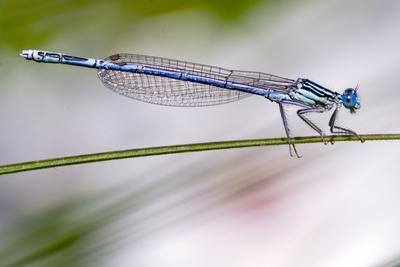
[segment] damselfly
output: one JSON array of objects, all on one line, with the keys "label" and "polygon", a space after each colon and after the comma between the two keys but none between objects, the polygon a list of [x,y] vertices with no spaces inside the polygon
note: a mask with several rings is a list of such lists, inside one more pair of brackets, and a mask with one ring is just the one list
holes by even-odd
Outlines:
[{"label": "damselfly", "polygon": [[324,132],[305,115],[309,113],[321,113],[335,108],[329,122],[330,131],[334,134],[346,134],[355,135],[362,141],[364,140],[354,131],[335,125],[338,111],[342,105],[353,113],[360,108],[360,104],[356,88],[347,88],[342,94],[328,89],[307,79],[300,78],[295,80],[264,73],[256,72],[230,70],[218,67],[158,57],[132,54],[116,54],[104,59],[86,58],[39,50],[23,50],[19,56],[38,62],[67,64],[98,69],[98,76],[106,87],[122,95],[142,101],[161,105],[176,106],[202,106],[222,104],[242,99],[253,94],[262,96],[279,105],[280,114],[288,140],[290,155],[299,155],[292,141],[284,106],[291,105],[299,107],[296,115],[319,134],[324,142]]}]

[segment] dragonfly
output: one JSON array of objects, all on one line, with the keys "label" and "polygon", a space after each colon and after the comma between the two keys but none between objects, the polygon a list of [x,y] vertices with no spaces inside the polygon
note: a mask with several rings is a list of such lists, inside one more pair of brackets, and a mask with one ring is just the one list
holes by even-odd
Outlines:
[{"label": "dragonfly", "polygon": [[84,67],[98,69],[98,77],[106,87],[121,95],[149,103],[171,106],[196,107],[223,104],[239,100],[252,95],[258,95],[278,104],[281,118],[288,141],[290,156],[300,157],[292,138],[285,109],[287,105],[297,106],[297,116],[321,136],[322,141],[326,144],[324,131],[305,115],[312,113],[322,113],[334,109],[328,124],[332,134],[337,135],[345,134],[356,136],[361,142],[365,141],[355,131],[336,125],[338,111],[343,106],[352,113],[361,108],[359,98],[357,93],[358,87],[345,89],[342,94],[324,87],[306,78],[290,79],[266,73],[249,71],[231,70],[219,67],[153,56],[130,54],[115,54],[104,59],[87,58],[40,50],[23,50],[19,55],[28,60],[45,63],[58,63]]}]

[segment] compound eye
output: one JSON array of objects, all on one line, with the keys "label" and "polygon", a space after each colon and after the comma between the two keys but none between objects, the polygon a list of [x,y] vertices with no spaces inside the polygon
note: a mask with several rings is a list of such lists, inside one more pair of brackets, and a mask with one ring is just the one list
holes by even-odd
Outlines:
[{"label": "compound eye", "polygon": [[352,95],[356,94],[356,91],[354,90],[355,89],[349,88],[345,90],[344,93],[344,94],[348,95]]}]

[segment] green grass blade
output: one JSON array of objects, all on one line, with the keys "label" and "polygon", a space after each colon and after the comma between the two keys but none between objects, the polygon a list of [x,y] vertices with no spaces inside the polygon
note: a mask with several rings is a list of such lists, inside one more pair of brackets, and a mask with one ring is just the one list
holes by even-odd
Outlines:
[{"label": "green grass blade", "polygon": [[[63,157],[25,162],[18,163],[0,166],[0,175],[40,169],[79,164],[119,159],[169,154],[225,149],[261,146],[266,146],[283,145],[288,144],[288,138],[279,138],[256,139],[246,140],[238,140],[214,142],[188,144],[142,148],[87,154]],[[400,134],[373,134],[361,136],[366,141],[389,140],[400,140]],[[292,137],[292,143],[297,144],[318,143],[322,141],[320,136],[305,136],[303,137]],[[356,136],[342,135],[344,136],[326,136],[326,140],[334,142],[351,141],[360,141]]]}]

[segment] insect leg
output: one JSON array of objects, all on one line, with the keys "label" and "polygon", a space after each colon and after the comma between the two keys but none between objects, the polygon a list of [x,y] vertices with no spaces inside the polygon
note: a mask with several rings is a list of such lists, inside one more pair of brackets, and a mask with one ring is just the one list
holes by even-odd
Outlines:
[{"label": "insect leg", "polygon": [[287,120],[284,108],[283,107],[283,102],[278,102],[281,116],[286,134],[288,139],[289,148],[290,156],[293,157],[292,149],[292,147],[294,151],[296,156],[299,158],[301,158],[301,157],[298,153],[294,143],[291,142],[290,131]]},{"label": "insect leg", "polygon": [[335,124],[337,116],[338,108],[336,108],[333,113],[329,121],[329,124],[331,133],[336,134],[348,134],[357,136],[361,142],[363,142],[365,141],[362,137],[352,130],[337,126]]},{"label": "insect leg", "polygon": [[321,140],[325,143],[323,144],[327,144],[327,142],[325,140],[325,135],[323,131],[314,123],[311,120],[304,116],[306,113],[310,113],[315,112],[321,113],[326,111],[326,109],[322,107],[310,107],[312,108],[301,109],[297,111],[297,115],[309,126],[314,130],[320,134],[321,138]]}]

